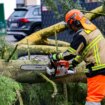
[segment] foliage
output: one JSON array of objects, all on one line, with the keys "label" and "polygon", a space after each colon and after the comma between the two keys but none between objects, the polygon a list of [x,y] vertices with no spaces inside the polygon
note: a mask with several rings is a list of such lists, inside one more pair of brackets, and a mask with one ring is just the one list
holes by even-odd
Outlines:
[{"label": "foliage", "polygon": [[105,0],[104,0],[99,1],[103,3],[101,4],[105,3]]},{"label": "foliage", "polygon": [[68,95],[70,104],[68,105],[84,105],[85,104],[86,90],[86,84],[82,83],[69,83],[68,86],[68,93],[69,97]]},{"label": "foliage", "polygon": [[[58,1],[54,0],[45,0],[45,4],[49,7],[52,9],[50,10],[53,10],[56,16],[60,19],[64,18],[65,13],[70,10],[74,8],[77,9],[82,9],[81,4],[80,6],[79,0],[73,1],[75,0],[56,0]],[[59,6],[60,8],[61,9],[58,8]]]},{"label": "foliage", "polygon": [[[11,45],[9,43],[8,44],[6,40],[5,42],[5,37],[0,37],[0,58],[3,59],[7,60],[11,54],[15,47],[12,46],[11,48]],[[14,55],[13,54],[12,59],[17,59],[18,58],[17,55],[17,50]]]},{"label": "foliage", "polygon": [[58,95],[56,96],[58,97],[52,98],[51,97],[52,92],[53,94],[53,89],[50,84],[46,83],[42,83],[38,84],[28,85],[26,86],[25,84],[24,88],[26,92],[25,92],[23,96],[27,96],[28,97],[24,97],[26,101],[25,100],[25,105],[36,105],[34,104],[39,105],[62,105],[62,100],[64,100],[63,95],[62,94]]},{"label": "foliage", "polygon": [[9,77],[0,76],[0,105],[13,105],[11,104],[15,103],[16,99],[17,101],[16,94],[16,90],[21,90],[22,89],[21,85],[16,82],[12,79],[8,78]]},{"label": "foliage", "polygon": [[[58,19],[63,20],[64,20],[65,13],[70,10],[74,8],[77,9],[83,10],[84,9],[85,10],[86,9],[84,4],[83,6],[83,3],[81,7],[80,2],[82,2],[82,0],[56,0],[58,1],[54,0],[44,0],[47,6],[48,5],[51,9],[52,10],[55,12],[55,15]],[[99,29],[103,32],[104,35],[105,33],[105,29],[102,27],[105,27],[105,23],[104,25],[105,21],[104,23],[105,19],[104,20],[105,16],[101,16],[103,17],[100,17],[96,19],[94,19],[96,20],[92,22],[95,23]],[[100,2],[100,6],[101,4],[104,5],[105,8],[105,0],[101,0]],[[59,4],[60,10],[58,7]]]},{"label": "foliage", "polygon": [[[96,22],[95,22],[98,28],[102,31],[104,36],[105,36],[105,27],[104,29],[105,25],[105,16],[102,16],[95,19]],[[100,4],[104,6],[104,12],[105,10],[105,0],[101,0],[100,2],[102,3]],[[94,22],[94,21],[93,20],[93,22]]]},{"label": "foliage", "polygon": [[24,104],[27,105],[36,105],[34,104],[38,105],[84,105],[85,101],[86,91],[86,84],[80,83],[71,83],[67,84],[68,99],[68,103],[67,104],[65,103],[65,99],[63,87],[63,84],[57,84],[58,92],[57,96],[53,99],[52,97],[51,99],[51,95],[53,92],[53,90],[50,84],[46,83],[42,83],[38,84],[24,84],[24,89],[25,91],[23,95],[24,99]]}]

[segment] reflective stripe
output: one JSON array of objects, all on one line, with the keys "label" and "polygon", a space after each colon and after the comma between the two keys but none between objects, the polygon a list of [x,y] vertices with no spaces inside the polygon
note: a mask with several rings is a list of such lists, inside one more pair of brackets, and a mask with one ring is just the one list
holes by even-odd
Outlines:
[{"label": "reflective stripe", "polygon": [[92,67],[92,70],[95,71],[100,69],[104,69],[105,68],[105,64],[103,64],[96,66]]},{"label": "reflective stripe", "polygon": [[85,48],[82,54],[83,59],[86,55],[91,49],[92,48],[104,37],[100,35],[98,35],[89,45]]},{"label": "reflective stripe", "polygon": [[[92,67],[92,71],[95,71],[100,70],[105,68],[105,64],[103,64],[96,66]],[[85,69],[85,72],[89,71],[87,70],[89,69]]]},{"label": "reflective stripe", "polygon": [[88,34],[89,34],[93,31],[90,30],[83,30]]},{"label": "reflective stripe", "polygon": [[69,47],[68,50],[70,52],[73,54],[76,54],[77,51],[71,47]]},{"label": "reflective stripe", "polygon": [[82,61],[82,57],[78,55],[74,58],[75,61],[80,62]]},{"label": "reflective stripe", "polygon": [[101,64],[100,57],[97,44],[94,46],[94,54],[95,60],[97,65]]},{"label": "reflective stripe", "polygon": [[53,59],[56,60],[57,60],[56,55],[57,54],[53,54]]}]

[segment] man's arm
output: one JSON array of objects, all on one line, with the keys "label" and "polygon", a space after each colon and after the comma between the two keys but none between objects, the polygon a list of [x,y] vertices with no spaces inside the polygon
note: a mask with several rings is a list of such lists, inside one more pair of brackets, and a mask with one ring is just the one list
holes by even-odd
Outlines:
[{"label": "man's arm", "polygon": [[[81,53],[86,46],[86,41],[85,38],[82,35],[76,35],[76,36],[75,35],[71,44],[71,46],[68,48],[69,49],[62,53],[56,54],[53,55],[55,59],[61,60],[60,59],[64,59],[64,60],[71,60],[72,59],[75,58],[75,60],[77,61],[77,59],[79,59],[78,61],[80,61],[80,58],[79,57],[76,57],[77,55],[81,55]],[[76,57],[76,58],[75,57]]]}]

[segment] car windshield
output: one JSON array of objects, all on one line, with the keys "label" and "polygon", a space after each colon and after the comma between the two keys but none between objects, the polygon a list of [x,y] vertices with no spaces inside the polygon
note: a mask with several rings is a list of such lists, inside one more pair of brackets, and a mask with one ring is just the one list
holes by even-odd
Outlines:
[{"label": "car windshield", "polygon": [[26,15],[27,11],[25,10],[18,10],[14,11],[14,13],[10,16],[13,17],[24,17]]}]

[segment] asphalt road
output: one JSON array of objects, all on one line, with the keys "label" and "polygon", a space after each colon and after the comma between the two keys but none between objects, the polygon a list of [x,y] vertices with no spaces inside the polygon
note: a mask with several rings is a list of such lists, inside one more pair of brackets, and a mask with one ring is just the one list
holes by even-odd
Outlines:
[{"label": "asphalt road", "polygon": [[5,38],[6,41],[10,43],[15,43],[17,41],[14,37],[13,35],[6,35]]}]

